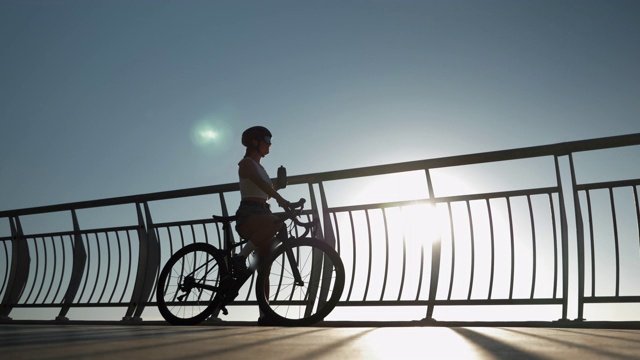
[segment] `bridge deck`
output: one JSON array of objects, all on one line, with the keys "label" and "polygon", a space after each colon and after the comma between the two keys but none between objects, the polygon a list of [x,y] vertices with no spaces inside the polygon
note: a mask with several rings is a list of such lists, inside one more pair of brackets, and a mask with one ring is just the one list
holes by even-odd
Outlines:
[{"label": "bridge deck", "polygon": [[193,359],[223,356],[233,359],[251,358],[272,359],[410,359],[414,358],[483,359],[529,359],[608,358],[625,359],[640,358],[640,329],[614,329],[456,326],[452,327],[431,326],[423,327],[326,327],[292,328],[243,326],[211,326],[173,327],[162,325],[133,326],[129,325],[11,325],[1,324],[0,329],[0,352],[5,359],[36,358],[46,359],[111,358],[171,359]]}]

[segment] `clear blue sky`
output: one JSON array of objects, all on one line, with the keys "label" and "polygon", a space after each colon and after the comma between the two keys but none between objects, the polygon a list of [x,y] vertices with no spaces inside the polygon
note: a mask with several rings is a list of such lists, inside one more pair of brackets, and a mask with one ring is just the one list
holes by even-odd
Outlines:
[{"label": "clear blue sky", "polygon": [[[237,162],[244,153],[238,140],[244,127],[263,123],[274,131],[272,154],[264,161],[270,173],[283,163],[292,175],[640,132],[640,1],[544,1],[402,1],[193,1],[1,0],[0,5],[0,210],[28,207],[235,182]],[[196,130],[203,124],[211,130],[203,140]]]}]

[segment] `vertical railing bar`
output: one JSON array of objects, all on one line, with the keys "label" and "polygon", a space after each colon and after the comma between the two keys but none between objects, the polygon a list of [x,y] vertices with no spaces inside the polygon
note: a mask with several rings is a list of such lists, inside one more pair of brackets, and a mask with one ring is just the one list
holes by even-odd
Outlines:
[{"label": "vertical railing bar", "polygon": [[222,244],[224,243],[222,239],[224,237],[221,235],[219,223],[218,222],[214,222],[214,224],[216,231],[218,242],[218,247],[222,249],[225,249],[225,246]]},{"label": "vertical railing bar", "polygon": [[616,285],[615,296],[618,297],[620,288],[620,261],[619,238],[618,229],[617,216],[615,208],[615,202],[613,192],[613,188],[609,187],[610,202],[611,208],[613,226],[614,234],[615,258],[616,272]]},{"label": "vertical railing bar", "polygon": [[[101,303],[103,297],[107,287],[107,285],[110,279],[111,269],[111,253],[110,238],[109,234],[106,230],[104,233],[106,238],[107,256],[107,268],[105,282],[101,293],[99,297],[97,303]],[[115,282],[114,284],[114,289],[115,287]]]},{"label": "vertical railing bar", "polygon": [[[402,241],[403,246],[402,269],[401,278],[397,301],[400,301],[404,287],[406,272],[406,261],[407,255],[406,244],[407,242],[406,237],[406,233],[403,228]],[[404,208],[400,207],[401,216],[404,217]]]},{"label": "vertical railing bar", "polygon": [[514,279],[515,273],[515,244],[513,224],[512,208],[510,198],[506,197],[508,212],[508,216],[510,235],[510,282],[509,299],[513,298]]},{"label": "vertical railing bar", "polygon": [[202,228],[205,239],[205,243],[209,244],[211,245],[209,241],[208,232],[205,223],[202,223]]},{"label": "vertical railing bar", "polygon": [[527,199],[529,212],[531,229],[532,239],[532,281],[531,288],[530,299],[533,299],[535,294],[536,281],[537,265],[537,243],[535,227],[535,221],[533,209],[532,207],[531,196],[527,194]]},{"label": "vertical railing bar", "polygon": [[[320,299],[320,295],[317,293],[317,289],[314,288],[307,291],[303,299],[304,302],[309,305],[305,312],[305,316],[309,316],[315,303],[316,298],[319,302],[327,298]],[[311,274],[319,273],[316,269],[316,256],[312,250],[310,258],[312,259],[312,265]],[[299,227],[295,225],[294,230],[294,235],[296,238],[300,237],[299,232]],[[306,223],[312,220],[311,215],[306,215]],[[300,253],[300,249],[298,247],[296,256],[299,258],[301,257]],[[323,216],[324,219],[331,221],[329,216]],[[249,290],[248,294],[252,293]],[[309,280],[310,282],[313,281],[315,280]],[[315,277],[313,274],[311,277]],[[249,289],[252,287],[250,285]],[[310,298],[313,296],[313,299]]]},{"label": "vertical railing bar", "polygon": [[282,252],[284,253],[280,256],[281,261],[280,274],[278,278],[278,285],[275,292],[276,296],[273,301],[279,300],[278,296],[279,296],[281,292],[283,279],[284,275],[285,265],[287,262],[286,253]]},{"label": "vertical railing bar", "polygon": [[[174,252],[173,249],[173,245],[171,239],[170,232],[168,228],[168,227],[165,226],[161,227],[161,228],[166,230],[167,232],[168,244],[169,249],[166,255],[168,257],[172,256]],[[161,239],[160,234],[160,227],[156,227],[159,244]]]},{"label": "vertical railing bar", "polygon": [[[184,235],[182,230],[182,226],[179,225],[178,228],[182,246],[184,248],[185,244],[184,239]],[[180,278],[184,278],[185,271],[184,264],[181,266],[180,273]],[[197,253],[195,251],[194,253],[193,264],[195,270],[195,266],[197,259],[195,257]],[[177,298],[178,294],[177,290],[172,300],[173,302]],[[183,258],[188,259],[186,256]],[[189,272],[189,270],[186,271]]]},{"label": "vertical railing bar", "polygon": [[[211,245],[209,242],[209,233],[207,230],[207,225],[206,223],[202,223],[202,231],[204,234],[204,242],[207,244]],[[207,259],[204,271],[207,275],[209,272],[209,262]],[[211,315],[214,318],[218,317],[218,313],[215,313]],[[224,194],[223,196],[221,192],[220,194],[220,198],[224,199]],[[167,288],[166,286],[164,291],[166,294],[168,286]],[[251,286],[253,287],[253,282]],[[200,296],[197,297],[200,298]]]},{"label": "vertical railing bar", "polygon": [[[44,277],[37,268],[40,268],[40,262],[36,262],[36,276],[35,274],[33,283],[34,289],[33,288],[34,294],[33,298],[34,299],[29,302],[24,301],[26,305],[28,303],[32,304],[36,304],[41,288],[42,290],[42,285],[44,281]],[[41,239],[44,247],[44,239],[43,237],[37,238],[34,237],[34,245],[38,250],[38,239]],[[46,264],[46,256],[43,256],[43,260]],[[40,286],[36,286],[36,284],[40,279]],[[43,271],[44,273],[44,268]],[[38,289],[37,291],[35,290]]]},{"label": "vertical railing bar", "polygon": [[352,235],[352,241],[353,247],[352,249],[353,253],[352,258],[353,262],[352,266],[351,279],[348,295],[346,300],[349,301],[351,297],[356,273],[356,247],[355,234],[355,230],[352,212],[350,210],[349,212],[349,216]]},{"label": "vertical railing bar", "polygon": [[178,226],[178,228],[179,232],[182,245],[182,247],[185,247],[185,243],[184,234],[182,228],[182,226]]},{"label": "vertical railing bar", "polygon": [[491,266],[489,286],[488,295],[488,299],[492,299],[492,293],[494,281],[495,271],[495,238],[493,220],[491,204],[489,199],[485,199],[489,220],[491,250],[490,254],[491,258]]},{"label": "vertical railing bar", "polygon": [[365,209],[365,216],[367,224],[368,242],[369,245],[368,250],[368,255],[367,278],[363,297],[363,301],[367,299],[370,283],[371,278],[372,260],[372,237],[371,226],[370,222],[369,209]]},{"label": "vertical railing bar", "polygon": [[[172,256],[174,252],[173,251],[173,240],[170,228],[168,225],[167,227],[165,227],[167,231],[171,252],[169,255],[170,256]],[[183,248],[184,247],[184,243],[182,243]]]},{"label": "vertical railing bar", "polygon": [[[194,230],[193,224],[189,224],[189,227],[192,235],[193,243],[196,243],[195,228]],[[198,296],[197,301],[200,302],[203,292],[200,292]],[[207,271],[208,268],[204,270]],[[193,260],[196,261],[197,259]],[[202,255],[205,256],[207,255]]]},{"label": "vertical railing bar", "polygon": [[475,238],[473,222],[473,218],[470,205],[470,201],[466,200],[467,213],[469,220],[470,244],[471,257],[470,272],[469,288],[468,293],[467,300],[470,300],[471,298],[472,291],[475,278]]},{"label": "vertical railing bar", "polygon": [[88,234],[81,234],[81,238],[84,245],[85,243],[87,252],[86,257],[86,265],[84,270],[82,290],[77,298],[77,303],[81,303],[89,280],[89,274],[91,266],[90,267],[92,257],[91,254],[91,248],[89,245],[89,241]]},{"label": "vertical railing bar", "polygon": [[[32,282],[31,284],[31,288],[28,294],[25,298],[24,303],[29,305],[29,301],[34,290],[38,278],[40,265],[38,266],[40,262],[39,257],[39,253],[37,243],[37,238],[33,237],[33,242],[35,250],[35,262],[36,264]],[[25,241],[28,245],[27,239],[25,236]]]},{"label": "vertical railing bar", "polygon": [[[219,194],[220,202],[223,217],[224,216],[229,216],[229,213],[227,204],[225,199],[224,192],[220,192]],[[231,228],[228,234],[231,242],[233,243],[235,242],[235,238],[233,228]],[[219,237],[220,241],[222,241],[221,237],[220,239]],[[240,240],[242,240],[241,237]]]},{"label": "vertical railing bar", "polygon": [[451,258],[452,256],[451,265],[450,280],[447,300],[451,300],[452,293],[455,274],[456,251],[455,240],[455,229],[453,221],[453,216],[450,202],[447,202],[450,226],[451,236]]},{"label": "vertical railing bar", "polygon": [[596,280],[596,273],[595,250],[594,227],[593,220],[592,207],[590,193],[590,189],[585,191],[586,195],[589,227],[590,241],[591,273],[591,296],[593,297],[595,296]]},{"label": "vertical railing bar", "polygon": [[116,292],[117,286],[119,282],[122,264],[122,260],[123,256],[122,252],[121,241],[118,230],[115,233],[118,252],[118,263],[117,270],[115,278],[115,285],[114,283],[113,289],[109,298],[108,303],[111,303]]},{"label": "vertical railing bar", "polygon": [[388,224],[386,212],[386,208],[383,208],[382,211],[383,217],[383,221],[385,232],[385,262],[383,282],[380,299],[382,301],[384,298],[386,291],[386,287],[388,278],[389,262],[389,237]]},{"label": "vertical railing bar", "polygon": [[54,284],[55,277],[57,272],[57,253],[55,244],[53,236],[50,236],[50,241],[53,248],[53,272],[51,277],[51,281],[48,286],[48,289],[43,299],[42,303],[45,304],[47,299],[53,288]]},{"label": "vertical railing bar", "polygon": [[44,267],[42,271],[42,275],[39,288],[37,293],[34,299],[33,304],[36,304],[44,287],[44,283],[45,283],[48,266],[48,257],[46,245],[46,241],[44,237],[41,237],[43,250],[44,263]]},{"label": "vertical railing bar", "polygon": [[160,230],[159,230],[160,228],[154,225],[153,229],[157,240],[158,240],[158,243],[160,243]]},{"label": "vertical railing bar", "polygon": [[[57,269],[60,265],[60,267],[64,266],[64,262],[63,262],[59,265],[58,257],[57,252],[57,247],[53,235],[51,238],[52,246],[54,246],[54,273],[53,273],[49,291],[48,292],[45,298],[49,298],[49,295],[54,288],[55,288],[55,281],[58,271]],[[51,299],[50,303],[55,303],[55,296],[52,296]],[[60,240],[60,245],[62,245],[62,235],[58,236]],[[62,272],[62,270],[59,271]]]},{"label": "vertical railing bar", "polygon": [[[171,246],[173,242],[172,240],[170,228],[168,225],[167,227],[165,227],[169,236],[169,239]],[[188,257],[187,256],[183,256],[184,262],[181,267],[180,272],[181,270],[181,276],[182,278],[182,273],[184,269],[184,263],[186,263],[188,259]],[[179,293],[178,291],[175,291],[172,300],[171,298],[171,302],[175,301]],[[169,282],[167,282],[165,286],[164,292],[166,293],[169,288]],[[174,269],[172,267],[170,277],[173,276]],[[173,256],[173,251],[172,254]]]},{"label": "vertical railing bar", "polygon": [[[10,268],[9,263],[9,258],[7,244],[6,246],[7,241],[2,241],[4,249],[5,260],[4,265],[5,263],[5,274],[8,274],[4,277],[3,281],[2,286],[0,289],[0,294],[4,292],[8,281]],[[11,260],[14,261],[14,259]]]},{"label": "vertical railing bar", "polygon": [[331,214],[333,217],[334,222],[335,226],[334,225],[336,240],[336,251],[337,251],[339,255],[341,251],[341,241],[340,232],[338,224],[337,216],[335,212],[331,213]]},{"label": "vertical railing bar", "polygon": [[126,231],[127,236],[128,248],[128,258],[129,256],[128,265],[128,270],[126,273],[127,275],[125,283],[119,303],[122,303],[123,300],[128,288],[128,284],[129,284],[132,265],[132,255],[131,242],[130,233],[131,229]]},{"label": "vertical railing bar", "polygon": [[101,250],[100,241],[98,237],[98,233],[94,232],[93,234],[95,238],[98,253],[97,260],[98,264],[97,265],[97,270],[94,285],[88,300],[91,302],[96,289],[98,284],[98,280],[100,275],[101,269]]},{"label": "vertical railing bar", "polygon": [[[161,228],[163,228],[167,231],[167,235],[169,246],[169,251],[168,256],[171,257],[174,253],[173,241],[172,238],[170,228],[169,226],[164,226]],[[166,293],[169,287],[169,282],[167,282],[165,286],[164,292]],[[157,236],[158,242],[160,243],[159,231],[159,227],[155,229],[158,231]],[[173,300],[171,301],[175,300],[175,294]],[[162,248],[160,245],[160,249]]]},{"label": "vertical railing bar", "polygon": [[418,284],[416,292],[415,300],[418,301],[420,296],[421,289],[424,275],[424,263],[425,253],[424,255],[425,250],[424,241],[421,241],[420,244],[421,248],[420,253],[420,269],[418,274],[419,276],[418,280]]},{"label": "vertical railing bar", "polygon": [[548,197],[550,206],[550,210],[552,226],[553,248],[554,269],[553,274],[553,280],[554,278],[553,287],[553,298],[555,299],[557,296],[557,290],[558,268],[558,253],[557,248],[558,246],[557,229],[555,214],[555,205],[553,199],[552,193],[548,193]]},{"label": "vertical railing bar", "polygon": [[[63,234],[60,237],[62,249],[62,263],[61,268],[62,266],[60,278],[57,288],[52,300],[55,303],[59,293],[62,287],[62,282],[64,278],[65,271],[66,257],[65,253],[66,251],[65,243]],[[57,301],[60,302],[62,301]]]},{"label": "vertical railing bar", "polygon": [[[43,273],[43,277],[41,285],[42,288],[40,289],[38,294],[36,298],[39,299],[41,293],[44,289],[47,275],[49,271],[48,263],[53,261],[54,265],[52,266],[55,273],[55,271],[55,254],[52,260],[48,259],[50,258],[50,251],[48,250],[46,238],[42,237],[45,259],[45,268]],[[45,293],[45,295],[40,302],[41,304],[45,304],[48,293],[51,288],[49,284],[48,289]],[[54,272],[51,277],[52,281],[55,274]],[[51,240],[54,237],[50,236]],[[50,245],[53,246],[53,243]]]},{"label": "vertical railing bar", "polygon": [[163,263],[162,262],[162,251],[163,253],[162,246],[160,240],[160,229],[154,225],[152,229],[153,232],[157,241],[158,247],[158,256],[159,266],[154,283],[153,290],[151,294],[155,294],[157,282],[159,277],[162,270]]},{"label": "vertical railing bar", "polygon": [[638,229],[639,251],[640,249],[640,206],[638,196],[637,186],[632,186],[636,211],[636,220],[638,228]]}]

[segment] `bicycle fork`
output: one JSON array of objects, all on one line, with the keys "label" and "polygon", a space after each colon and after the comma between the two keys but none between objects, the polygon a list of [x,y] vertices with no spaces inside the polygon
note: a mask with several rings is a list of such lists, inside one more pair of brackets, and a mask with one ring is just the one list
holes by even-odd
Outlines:
[{"label": "bicycle fork", "polygon": [[290,247],[287,247],[285,251],[287,257],[289,262],[290,267],[294,277],[296,287],[297,286],[303,286],[305,285],[300,273],[297,262],[294,256],[293,251]]}]

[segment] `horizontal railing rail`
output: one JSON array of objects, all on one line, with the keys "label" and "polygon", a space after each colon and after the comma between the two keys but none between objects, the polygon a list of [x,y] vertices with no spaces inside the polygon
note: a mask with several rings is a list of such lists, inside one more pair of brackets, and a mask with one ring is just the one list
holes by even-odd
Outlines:
[{"label": "horizontal railing rail", "polygon": [[[633,279],[640,267],[640,235],[639,178],[595,183],[577,183],[573,154],[592,151],[640,145],[640,133],[620,136],[515,149],[293,176],[289,178],[289,185],[304,190],[311,206],[308,215],[322,220],[320,237],[338,250],[345,264],[347,283],[339,306],[425,306],[428,318],[432,318],[435,307],[453,305],[559,305],[561,319],[567,319],[568,307],[576,305],[578,318],[582,320],[585,304],[598,303],[640,302],[640,292]],[[227,184],[5,211],[0,211],[0,220],[10,232],[0,234],[0,317],[7,319],[16,308],[60,308],[57,319],[64,320],[71,308],[125,307],[124,320],[139,319],[147,307],[155,305],[154,293],[159,270],[171,254],[189,243],[207,242],[221,248],[224,242],[221,226],[211,219],[154,222],[154,206],[171,200],[215,195],[222,216],[232,212],[226,204],[238,197],[238,183]],[[545,175],[556,183],[551,186],[526,186],[506,191],[489,191],[439,196],[432,180],[434,170],[533,158],[541,159],[554,170]],[[405,200],[333,205],[339,197],[325,189],[345,180],[356,180],[362,183],[382,175],[416,172],[424,173],[426,197]],[[125,226],[105,226],[83,229],[76,214],[85,210],[110,208],[117,206],[133,209],[134,218]],[[37,215],[39,220],[49,214],[63,214],[72,220],[73,228],[61,231],[30,231],[22,226],[25,220]],[[242,290],[234,305],[256,305],[251,280]],[[575,209],[575,231],[571,230],[567,209]],[[570,303],[569,288],[578,287],[577,303]],[[577,266],[577,284],[571,285],[570,266]],[[570,260],[570,249],[577,249],[577,264]],[[566,171],[560,163],[567,161],[571,171]]]}]

